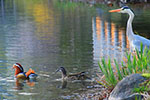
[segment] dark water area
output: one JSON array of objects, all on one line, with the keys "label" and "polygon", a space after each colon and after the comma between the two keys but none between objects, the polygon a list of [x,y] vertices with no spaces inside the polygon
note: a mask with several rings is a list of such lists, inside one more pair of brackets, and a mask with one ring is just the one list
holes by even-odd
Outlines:
[{"label": "dark water area", "polygon": [[[79,97],[80,93],[87,90],[88,87],[92,85],[92,83],[88,82],[84,84],[80,82],[68,82],[66,86],[59,79],[62,75],[59,73],[55,74],[55,72],[58,67],[63,66],[67,69],[68,73],[73,73],[81,71],[87,71],[89,76],[93,78],[96,78],[96,73],[100,73],[100,70],[98,66],[98,62],[104,57],[105,59],[112,58],[110,59],[116,58],[120,63],[124,57],[126,51],[130,50],[129,42],[127,37],[125,33],[127,17],[126,15],[114,14],[108,13],[108,10],[104,10],[101,8],[92,8],[87,5],[68,4],[58,2],[55,0],[32,0],[28,1],[24,0],[0,0],[0,94],[1,98],[8,100],[49,100],[74,99]],[[133,7],[133,10],[135,10],[136,16],[133,29],[138,33],[146,38],[150,38],[150,32],[149,28],[150,22],[150,12],[148,7],[140,9],[137,7]],[[12,65],[17,62],[21,63],[26,71],[31,67],[39,75],[37,81],[38,82],[17,82],[14,78],[14,70],[12,70]]]}]

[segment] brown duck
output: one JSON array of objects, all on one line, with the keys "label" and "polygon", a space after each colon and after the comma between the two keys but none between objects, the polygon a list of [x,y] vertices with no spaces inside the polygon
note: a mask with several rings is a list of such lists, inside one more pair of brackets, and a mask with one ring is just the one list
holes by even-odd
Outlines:
[{"label": "brown duck", "polygon": [[64,67],[59,67],[56,71],[56,72],[61,71],[62,75],[62,80],[71,80],[69,81],[78,80],[83,80],[90,79],[91,80],[91,78],[88,78],[90,77],[86,76],[87,72],[81,72],[68,75],[67,76],[67,72]]}]

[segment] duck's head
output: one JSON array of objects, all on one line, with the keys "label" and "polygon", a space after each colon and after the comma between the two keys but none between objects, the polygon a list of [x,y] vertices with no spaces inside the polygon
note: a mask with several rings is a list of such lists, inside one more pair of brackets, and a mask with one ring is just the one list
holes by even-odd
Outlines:
[{"label": "duck's head", "polygon": [[67,73],[64,67],[60,67],[55,71],[57,72],[61,71],[62,73],[62,78],[66,77],[67,75]]},{"label": "duck's head", "polygon": [[118,9],[111,10],[108,12],[113,12],[126,13],[131,13],[132,12],[130,8],[127,6],[123,6],[122,8]]},{"label": "duck's head", "polygon": [[20,73],[24,72],[24,70],[21,64],[17,63],[15,63],[12,68],[15,69],[15,76]]}]

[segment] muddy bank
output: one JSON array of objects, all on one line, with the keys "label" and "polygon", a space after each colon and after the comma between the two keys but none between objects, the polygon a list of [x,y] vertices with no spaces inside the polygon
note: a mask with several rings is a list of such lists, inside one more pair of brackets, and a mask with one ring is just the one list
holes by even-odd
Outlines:
[{"label": "muddy bank", "polygon": [[107,90],[109,89],[105,88],[101,85],[94,85],[94,86],[87,88],[86,91],[80,93],[80,95],[79,95],[75,98],[73,99],[78,100],[107,100],[110,94],[110,92],[113,90]]}]

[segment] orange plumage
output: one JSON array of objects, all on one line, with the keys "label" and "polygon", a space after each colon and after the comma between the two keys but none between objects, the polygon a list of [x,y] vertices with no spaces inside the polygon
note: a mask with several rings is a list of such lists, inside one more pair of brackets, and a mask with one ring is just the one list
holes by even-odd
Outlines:
[{"label": "orange plumage", "polygon": [[28,72],[25,73],[26,75],[27,78],[32,72],[34,75],[35,71],[30,68]]},{"label": "orange plumage", "polygon": [[28,79],[33,78],[38,76],[34,73],[36,72],[30,68],[28,71],[29,72],[24,72],[24,70],[22,66],[20,65],[22,64],[17,63],[13,65],[13,67],[15,70],[15,77],[19,79]]}]

